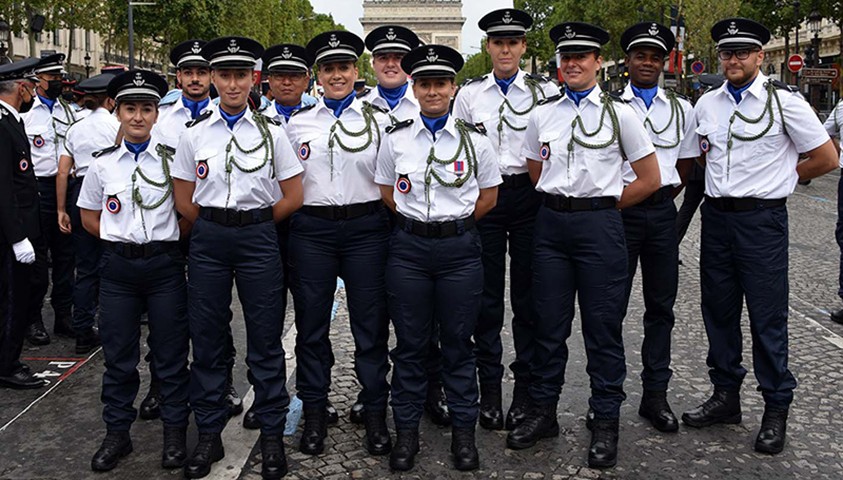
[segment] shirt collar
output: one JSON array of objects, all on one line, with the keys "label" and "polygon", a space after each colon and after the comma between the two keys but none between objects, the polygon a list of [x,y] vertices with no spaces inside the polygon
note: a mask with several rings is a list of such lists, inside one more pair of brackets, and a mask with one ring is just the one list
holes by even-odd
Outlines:
[{"label": "shirt collar", "polygon": [[[226,121],[222,116],[220,112],[221,107],[213,109],[210,119],[208,120],[210,125],[217,121],[222,122],[227,130]],[[238,122],[246,121],[247,122],[254,126],[256,125],[253,116],[255,112],[251,111],[247,111],[243,116]],[[250,110],[247,105],[247,110]]]},{"label": "shirt collar", "polygon": [[[459,134],[456,129],[455,118],[453,114],[450,114],[445,126],[437,133],[447,132],[452,138],[459,138]],[[423,132],[429,132],[418,114],[413,119],[414,121],[412,126],[415,130],[413,136],[414,138]]]},{"label": "shirt collar", "polygon": [[[762,97],[768,77],[760,71],[759,71],[752,84],[743,93],[748,93],[759,99]],[[719,88],[718,86],[717,94],[724,95],[730,97],[732,96],[728,89],[728,80],[726,80]]]},{"label": "shirt collar", "polygon": [[[602,93],[602,90],[598,82],[588,95],[581,100],[581,107],[582,105],[582,101],[586,100],[598,106],[602,105],[600,97]],[[576,104],[571,98],[564,94],[564,89],[563,92],[563,101],[567,101],[571,103],[575,108],[578,108]]]},{"label": "shirt collar", "polygon": [[[355,97],[349,106],[342,112],[344,113],[347,111],[353,111],[362,116],[363,99],[362,101],[359,97]],[[317,103],[317,107],[315,108],[323,109],[333,117],[333,110],[326,105],[323,99],[320,99]]]},{"label": "shirt collar", "polygon": [[[516,74],[516,78],[510,86],[510,92],[513,87],[516,87],[523,91],[527,91],[528,89],[525,79],[526,77],[526,72],[519,68]],[[486,77],[483,84],[484,89],[498,88],[495,78],[494,71],[491,71]]]},{"label": "shirt collar", "polygon": [[[628,82],[624,88],[621,94],[621,98],[626,101],[632,101],[635,97],[632,87],[631,82]],[[666,94],[666,92],[662,87],[658,87],[657,93],[654,99],[658,99],[667,103],[668,101]]]},{"label": "shirt collar", "polygon": [[21,119],[19,112],[9,104],[6,102],[2,100],[0,100],[0,105],[1,105],[12,114],[14,118],[18,121],[22,120]]},{"label": "shirt collar", "polygon": [[[138,162],[139,164],[146,155],[150,155],[155,159],[159,158],[157,150],[157,147],[160,143],[154,133],[150,139],[150,143],[146,149],[138,155]],[[119,155],[118,159],[123,159],[124,157],[134,163],[134,153],[128,150],[124,141],[121,141],[118,148]]]}]

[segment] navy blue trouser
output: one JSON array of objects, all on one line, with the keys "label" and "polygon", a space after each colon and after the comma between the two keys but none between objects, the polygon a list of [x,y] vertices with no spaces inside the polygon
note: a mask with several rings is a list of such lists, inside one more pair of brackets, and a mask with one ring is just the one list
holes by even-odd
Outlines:
[{"label": "navy blue trouser", "polygon": [[160,380],[161,418],[165,426],[181,427],[188,425],[189,410],[188,403],[189,372],[187,367],[189,346],[187,311],[187,290],[184,272],[185,263],[182,254],[176,250],[144,258],[129,259],[107,249],[103,253],[100,265],[100,334],[105,362],[101,400],[104,404],[103,418],[109,431],[128,431],[136,418],[137,412],[133,405],[140,385],[137,367],[140,357],[140,319],[144,306],[148,307],[149,330],[148,341],[157,375]]},{"label": "navy blue trouser", "polygon": [[483,246],[484,287],[480,314],[474,336],[479,380],[481,384],[500,384],[503,376],[501,332],[504,322],[505,304],[504,306],[507,242],[509,247],[510,265],[510,299],[513,313],[512,327],[515,350],[515,358],[510,367],[517,382],[530,383],[529,363],[533,348],[533,326],[531,311],[532,256],[534,224],[541,198],[531,184],[514,188],[500,188],[497,205],[477,223]]},{"label": "navy blue trouser", "polygon": [[394,369],[392,380],[392,407],[396,429],[417,429],[422,415],[428,380],[426,365],[432,333],[438,328],[442,363],[442,380],[454,427],[474,427],[479,413],[477,375],[472,336],[475,329],[480,308],[483,284],[482,250],[480,236],[475,229],[448,238],[424,238],[396,228],[391,236],[386,272],[389,312],[395,329],[396,345],[391,353]]},{"label": "navy blue trouser", "polygon": [[701,281],[702,313],[709,341],[708,363],[710,378],[714,386],[724,390],[738,391],[747,372],[742,365],[742,347],[741,318],[744,299],[748,310],[751,334],[754,371],[766,403],[773,406],[786,407],[791,403],[796,382],[788,367],[788,216],[786,207],[761,208],[744,212],[721,212],[705,201],[702,207]]},{"label": "navy blue trouser", "polygon": [[85,230],[82,224],[80,210],[76,204],[81,189],[82,179],[70,179],[67,204],[67,208],[71,221],[72,232],[71,236],[75,254],[75,261],[76,273],[72,296],[73,302],[73,318],[72,327],[77,334],[81,334],[95,325],[95,320],[99,287],[99,262],[102,251],[101,240],[93,236]]},{"label": "navy blue trouser", "polygon": [[386,409],[389,386],[386,379],[389,368],[388,355],[389,320],[387,316],[384,271],[386,261],[389,221],[384,208],[375,212],[349,220],[329,220],[299,212],[292,216],[290,229],[289,250],[296,304],[296,348],[297,366],[296,374],[297,394],[307,408],[324,408],[330,384],[330,370],[334,359],[328,339],[332,307],[338,276],[345,282],[351,329],[355,344],[355,369],[362,391],[359,398],[369,410]]},{"label": "navy blue trouser", "polygon": [[837,201],[837,210],[838,212],[835,233],[835,237],[841,253],[840,260],[838,296],[843,300],[843,169],[841,169],[841,175],[838,181],[838,187],[837,192],[838,196]]},{"label": "navy blue trouser", "polygon": [[[55,177],[38,177],[37,182],[40,200],[41,232],[45,240],[50,255],[52,288],[50,296],[50,302],[56,316],[71,317],[74,274],[75,264],[73,242],[71,236],[60,232],[58,225],[56,185]],[[47,290],[45,288],[41,298],[42,303]]]},{"label": "navy blue trouser", "polygon": [[669,195],[657,204],[643,204],[624,209],[622,213],[628,256],[628,275],[623,314],[625,318],[632,288],[633,280],[640,260],[645,311],[643,316],[644,336],[641,352],[643,368],[641,378],[644,389],[652,391],[666,391],[672,374],[670,367],[671,357],[671,334],[675,321],[673,309],[677,294],[678,282],[678,243],[676,227],[676,206]]},{"label": "navy blue trouser", "polygon": [[622,316],[627,279],[628,257],[621,215],[617,209],[570,212],[557,212],[542,205],[536,218],[533,264],[533,296],[535,304],[535,350],[531,367],[533,379],[530,389],[531,398],[538,405],[557,404],[565,378],[564,374],[568,358],[567,340],[571,333],[576,295],[579,302],[583,334],[592,394],[589,403],[597,418],[618,418],[620,405],[626,397],[623,388],[626,370],[622,332]]},{"label": "navy blue trouser", "polygon": [[261,423],[261,432],[269,436],[283,433],[289,400],[286,385],[285,358],[281,338],[283,332],[282,315],[283,274],[275,225],[271,221],[239,227],[224,226],[199,217],[192,228],[188,272],[189,327],[193,351],[191,367],[190,400],[200,433],[220,433],[228,420],[228,409],[225,403],[225,385],[230,355],[225,332],[229,331],[232,282],[236,284],[238,296],[242,305],[246,327],[247,343],[246,361],[255,390],[253,409]]}]

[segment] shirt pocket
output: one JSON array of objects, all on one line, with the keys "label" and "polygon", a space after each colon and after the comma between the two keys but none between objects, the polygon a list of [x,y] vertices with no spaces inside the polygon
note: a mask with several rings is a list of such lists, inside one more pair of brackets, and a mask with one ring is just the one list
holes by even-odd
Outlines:
[{"label": "shirt pocket", "polygon": [[202,149],[199,149],[194,153],[195,169],[197,180],[205,180],[211,172],[221,168],[221,172],[225,172],[222,162],[217,161],[218,153],[217,149],[211,149],[206,148]]},{"label": "shirt pocket", "polygon": [[131,201],[131,195],[130,193],[131,185],[124,182],[106,182],[103,188],[103,202],[104,210],[111,214],[118,214],[128,207]]}]

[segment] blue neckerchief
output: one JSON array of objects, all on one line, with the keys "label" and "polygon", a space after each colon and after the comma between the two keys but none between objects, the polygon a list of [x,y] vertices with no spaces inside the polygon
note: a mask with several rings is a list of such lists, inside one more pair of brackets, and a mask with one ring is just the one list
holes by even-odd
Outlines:
[{"label": "blue neckerchief", "polygon": [[495,81],[505,96],[508,92],[508,90],[516,78],[518,72],[507,79],[500,79],[494,76]]},{"label": "blue neckerchief", "polygon": [[41,102],[47,106],[52,113],[53,108],[55,104],[56,100],[52,99],[50,99],[39,94],[37,96],[40,98]]},{"label": "blue neckerchief", "polygon": [[436,138],[436,133],[442,129],[445,125],[449,117],[448,112],[446,114],[440,117],[434,118],[428,117],[423,114],[420,114],[423,123],[426,128],[432,133],[434,142]]},{"label": "blue neckerchief", "polygon": [[210,101],[210,97],[200,101],[195,101],[191,100],[184,96],[182,96],[182,101],[185,107],[186,107],[190,110],[192,119],[196,119],[205,107],[207,107]]},{"label": "blue neckerchief", "polygon": [[134,154],[134,158],[137,163],[138,157],[140,153],[146,150],[150,143],[150,139],[148,139],[144,142],[140,143],[134,143],[127,141],[129,140],[124,140],[124,144],[129,151]]},{"label": "blue neckerchief", "polygon": [[640,88],[633,85],[631,86],[634,96],[641,98],[644,102],[647,108],[650,108],[658,92],[658,85],[650,88]]},{"label": "blue neckerchief", "polygon": [[736,102],[736,103],[740,103],[742,97],[742,93],[748,89],[752,84],[754,80],[749,82],[745,85],[741,87],[734,87],[731,83],[727,83],[727,88],[728,92],[732,95]]},{"label": "blue neckerchief", "polygon": [[592,87],[587,90],[583,91],[574,91],[570,89],[566,89],[566,94],[569,98],[575,102],[578,107],[581,100],[586,97],[592,92],[595,87]]},{"label": "blue neckerchief", "polygon": [[232,130],[237,121],[243,117],[248,109],[248,106],[239,113],[234,115],[230,115],[221,108],[219,108],[219,112],[221,116],[226,122],[229,129]]},{"label": "blue neckerchief", "polygon": [[409,83],[407,83],[395,88],[385,88],[380,85],[377,85],[377,88],[381,97],[386,101],[390,108],[390,110],[394,109],[405,95]]},{"label": "blue neckerchief", "polygon": [[356,93],[357,92],[353,91],[344,98],[339,100],[324,97],[324,102],[327,107],[333,111],[335,117],[339,118],[343,112],[353,101],[356,97]]},{"label": "blue neckerchief", "polygon": [[302,107],[302,103],[292,106],[284,106],[276,102],[275,101],[275,106],[277,113],[281,115],[288,121],[293,113],[298,110]]}]

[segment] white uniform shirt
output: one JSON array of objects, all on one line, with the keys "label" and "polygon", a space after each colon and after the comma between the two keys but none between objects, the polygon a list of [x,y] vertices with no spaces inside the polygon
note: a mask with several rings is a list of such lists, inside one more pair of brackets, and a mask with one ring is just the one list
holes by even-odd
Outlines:
[{"label": "white uniform shirt", "polygon": [[[381,135],[378,124],[372,126],[372,141],[363,151],[353,153],[345,151],[338,142],[350,148],[357,148],[366,144],[369,137],[366,133],[355,138],[342,131],[332,110],[325,105],[324,100],[320,100],[315,106],[301,110],[291,117],[287,127],[290,142],[296,150],[304,168],[303,184],[304,194],[304,205],[316,206],[348,205],[375,201],[381,198],[379,187],[374,183],[375,167]],[[360,132],[367,126],[362,112],[363,102],[356,98],[341,114],[340,119],[346,130],[353,132]],[[331,153],[329,149],[329,138],[336,134],[333,147],[333,169],[331,165]],[[376,117],[384,115],[376,110]]]},{"label": "white uniform shirt", "polygon": [[[470,216],[474,211],[480,189],[494,187],[502,182],[497,164],[496,155],[489,139],[480,133],[470,132],[470,138],[476,152],[477,174],[469,171],[465,147],[457,161],[448,165],[433,163],[432,168],[446,182],[453,182],[458,178],[455,169],[460,168],[464,175],[470,174],[471,178],[459,188],[442,186],[435,178],[431,178],[430,189],[426,197],[425,184],[428,167],[427,159],[432,146],[437,158],[444,160],[451,159],[457,152],[460,142],[460,136],[455,123],[455,117],[451,115],[442,129],[438,131],[435,140],[420,118],[414,119],[412,124],[385,135],[384,142],[378,157],[375,180],[378,184],[396,187],[393,193],[397,211],[406,217],[424,222],[450,221]],[[410,188],[404,193],[395,185],[403,175],[409,182]],[[430,205],[428,216],[428,197]]]},{"label": "white uniform shirt", "polygon": [[579,198],[610,196],[620,199],[623,189],[622,164],[625,160],[622,156],[620,144],[628,161],[634,162],[654,152],[654,146],[640,120],[630,106],[624,103],[611,100],[619,121],[619,138],[603,149],[590,149],[574,143],[573,150],[569,156],[568,145],[572,138],[572,122],[577,116],[581,117],[586,131],[590,133],[600,129],[599,133],[590,138],[577,127],[576,137],[588,144],[603,144],[612,137],[612,122],[607,112],[601,128],[599,123],[603,107],[600,87],[596,86],[578,105],[566,96],[537,107],[531,115],[527,127],[522,155],[530,160],[543,161],[543,167],[536,189],[541,192]]},{"label": "white uniform shirt", "polygon": [[[841,140],[841,133],[843,133],[843,100],[836,105],[823,125],[830,136]],[[843,151],[841,151],[839,163],[840,168],[843,168]]]},{"label": "white uniform shirt", "polygon": [[94,160],[93,153],[115,144],[120,124],[116,117],[104,108],[98,108],[89,115],[76,123],[68,130],[62,154],[73,158],[75,173],[77,177],[85,176],[88,169]]},{"label": "white uniform shirt", "polygon": [[[628,102],[642,122],[654,145],[658,161],[662,187],[669,186],[678,187],[681,183],[681,178],[676,167],[677,159],[694,158],[698,156],[698,145],[695,134],[696,122],[691,104],[683,98],[677,96],[681,112],[671,113],[673,109],[665,91],[660,87],[649,109],[641,98],[635,96],[630,82],[623,91],[622,98]],[[637,178],[629,163],[623,163],[623,176],[625,186],[631,183]],[[659,148],[658,145],[667,146],[677,144],[671,148]],[[679,132],[675,125],[679,121]],[[663,130],[660,134],[655,132]]]},{"label": "white uniform shirt", "polygon": [[[757,135],[767,128],[769,116],[764,111],[768,95],[765,84],[770,79],[760,71],[753,83],[742,95],[742,101],[738,105],[728,91],[726,81],[721,87],[702,96],[696,106],[698,142],[708,143],[711,147],[706,156],[705,194],[714,197],[750,197],[766,199],[776,199],[785,198],[793,192],[798,180],[796,169],[798,155],[816,148],[828,141],[829,137],[816,115],[800,94],[782,89],[776,89],[782,106],[781,116],[776,100],[772,98],[773,124],[763,137],[753,141],[742,141],[733,137],[731,152],[726,151],[730,128],[730,119],[737,111],[749,118],[757,118],[763,113],[764,117],[759,123],[749,124],[736,117],[731,126],[731,133],[746,136]],[[786,133],[782,123],[782,115],[786,124]]]},{"label": "white uniform shirt", "polygon": [[52,112],[47,105],[42,102],[40,97],[36,96],[33,106],[30,111],[22,114],[27,135],[31,145],[33,167],[37,177],[55,177],[58,173],[58,158],[64,149],[63,143],[68,127],[88,115],[90,111],[85,109],[77,110],[72,105],[63,106],[60,99],[56,99]]},{"label": "white uniform shirt", "polygon": [[399,122],[404,120],[417,118],[420,112],[420,108],[417,100],[412,90],[412,82],[408,81],[406,92],[394,109],[390,109],[389,105],[385,99],[381,96],[377,87],[369,89],[365,94],[360,96],[360,100],[365,101],[389,111],[388,115],[379,116],[378,119],[382,129],[392,123],[392,118]]},{"label": "white uniform shirt", "polygon": [[138,189],[145,205],[155,204],[168,193],[168,187],[160,187],[148,183],[137,175],[137,179],[133,184],[132,177],[138,167],[144,175],[157,183],[163,183],[165,179],[161,158],[157,152],[157,141],[153,136],[146,150],[139,154],[136,163],[134,154],[129,151],[123,142],[118,147],[98,157],[89,168],[83,182],[77,204],[80,208],[97,211],[102,211],[100,219],[100,238],[107,241],[143,244],[155,241],[178,241],[179,233],[173,193],[171,193],[161,205],[153,209],[144,209],[133,202],[133,189]]},{"label": "white uniform shirt", "polygon": [[[174,148],[178,146],[180,138],[187,129],[186,124],[192,120],[190,109],[185,106],[182,100],[183,96],[179,95],[177,100],[172,104],[160,106],[158,119],[152,130],[152,136],[158,139],[159,142]],[[200,114],[206,111],[215,111],[218,107],[213,101],[209,101],[207,106],[203,108]]]},{"label": "white uniform shirt", "polygon": [[[497,84],[493,73],[461,87],[454,103],[453,114],[456,118],[461,118],[471,123],[481,124],[486,128],[488,137],[496,151],[501,175],[513,175],[527,172],[527,164],[521,153],[529,114],[517,115],[511,109],[521,112],[529,109],[533,101],[533,95],[525,80],[527,73],[520,69],[505,95]],[[537,101],[559,94],[559,89],[550,82],[542,81],[536,91]],[[512,109],[504,105],[505,99],[511,105]],[[502,115],[507,123],[501,124]]]},{"label": "white uniform shirt", "polygon": [[[282,127],[271,123],[268,125],[274,148],[274,157],[255,172],[246,173],[232,163],[230,176],[226,174],[226,164],[232,155],[243,169],[252,169],[263,163],[267,145],[262,146],[252,153],[246,155],[233,144],[232,138],[236,136],[237,141],[244,150],[253,149],[263,141],[252,113],[248,111],[235,123],[233,131],[228,128],[217,108],[208,118],[186,129],[177,148],[172,174],[174,178],[196,183],[193,202],[202,207],[224,208],[242,211],[270,207],[282,198],[279,182],[295,176],[302,172],[302,167],[296,158]],[[273,179],[271,162],[274,162],[275,175]],[[230,152],[225,151],[230,142]]]}]

